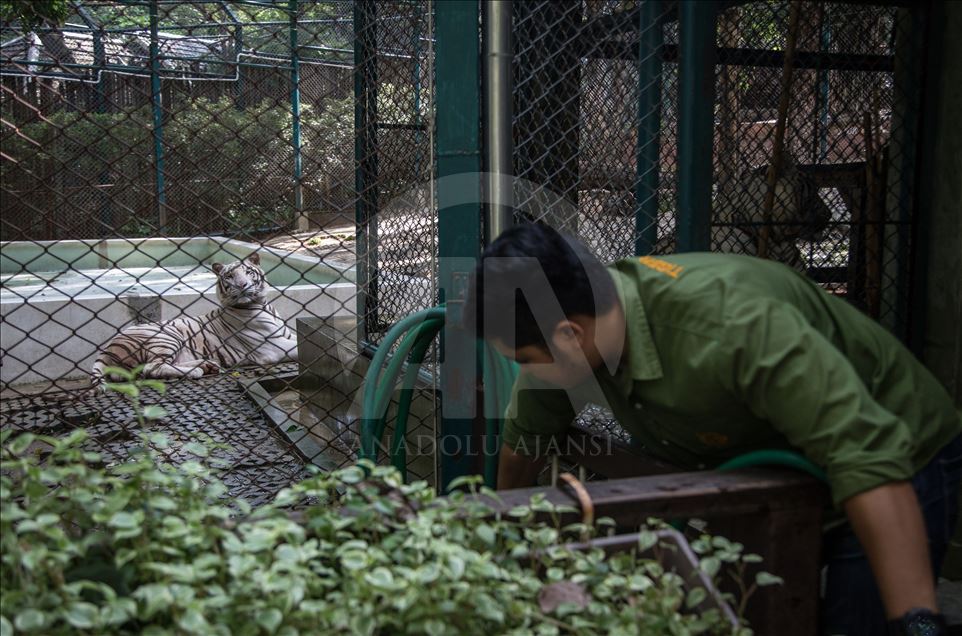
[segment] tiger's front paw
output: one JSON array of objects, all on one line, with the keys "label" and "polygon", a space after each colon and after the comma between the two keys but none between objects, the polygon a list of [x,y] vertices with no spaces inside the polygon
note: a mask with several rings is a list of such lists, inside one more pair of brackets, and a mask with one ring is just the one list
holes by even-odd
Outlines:
[{"label": "tiger's front paw", "polygon": [[212,374],[216,374],[220,372],[221,368],[219,364],[213,361],[207,360],[201,364],[200,369],[202,369],[202,373],[205,375]]}]

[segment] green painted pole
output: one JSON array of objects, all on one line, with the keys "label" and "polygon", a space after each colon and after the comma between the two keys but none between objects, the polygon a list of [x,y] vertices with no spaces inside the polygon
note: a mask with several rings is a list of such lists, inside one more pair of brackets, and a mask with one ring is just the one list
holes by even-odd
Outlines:
[{"label": "green painted pole", "polygon": [[295,223],[298,231],[308,231],[308,220],[304,214],[302,171],[301,117],[300,98],[300,82],[298,40],[298,0],[289,0],[289,27],[291,66],[291,93],[292,129],[293,165],[295,210]]},{"label": "green painted pole", "polygon": [[234,26],[233,32],[234,36],[234,48],[236,60],[236,78],[233,85],[234,99],[235,107],[239,110],[244,110],[246,105],[245,103],[241,57],[244,47],[244,39],[243,26],[237,15],[226,1],[222,0],[220,4],[228,17],[232,22]]},{"label": "green painted pole", "polygon": [[[78,4],[76,8],[79,16],[92,31],[94,64],[97,74],[97,81],[95,85],[95,112],[102,114],[107,112],[107,102],[104,90],[104,70],[106,66],[106,56],[104,42],[105,34],[103,28],[93,17],[83,5]],[[100,201],[100,235],[106,237],[114,228],[114,222],[110,198],[103,189],[109,182],[109,168],[105,163],[105,167],[98,176],[98,184],[101,188],[98,194]]]},{"label": "green painted pole", "polygon": [[638,63],[639,70],[638,133],[636,151],[635,221],[635,255],[644,255],[652,252],[657,241],[659,190],[661,104],[662,60],[663,33],[662,24],[662,4],[660,0],[644,0],[640,10]]},{"label": "green painted pole", "polygon": [[[931,217],[927,206],[918,205],[919,187],[920,143],[927,139],[919,121],[924,109],[923,100],[926,53],[936,44],[926,23],[933,11],[927,3],[914,3],[909,8],[899,9],[894,28],[902,31],[896,35],[895,88],[896,102],[903,102],[901,110],[896,103],[892,119],[892,130],[901,132],[899,142],[889,141],[890,163],[898,161],[896,198],[898,226],[894,228],[895,240],[891,236],[894,230],[883,227],[880,232],[884,233],[883,255],[888,250],[895,251],[894,258],[886,258],[885,276],[896,281],[894,288],[884,291],[883,304],[894,308],[894,316],[880,316],[880,320],[917,353],[921,352],[924,342],[920,335],[921,324],[916,324],[917,330],[912,329],[913,314],[924,316],[924,307],[913,300],[924,296],[925,288],[913,288],[913,280],[916,276],[912,269],[920,266],[919,259],[912,254],[922,243],[912,240],[913,235],[924,235],[926,230],[919,227],[919,220]],[[892,190],[893,172],[890,168],[888,179],[888,189]]]},{"label": "green painted pole", "polygon": [[355,0],[353,7],[354,47],[355,145],[355,178],[356,276],[357,284],[356,308],[358,319],[358,343],[369,342],[377,327],[377,245],[376,216],[378,205],[378,162],[376,140],[377,104],[376,24],[376,3],[372,0]]},{"label": "green painted pole", "polygon": [[163,119],[162,93],[161,88],[159,51],[159,23],[158,0],[151,0],[149,4],[150,38],[149,50],[151,74],[151,98],[153,117],[153,131],[156,197],[157,206],[158,234],[164,235],[167,230],[167,213],[164,170]]},{"label": "green painted pole", "polygon": [[713,148],[717,3],[713,0],[679,2],[680,17],[679,78],[678,189],[676,252],[708,251],[710,244],[713,167]]},{"label": "green painted pole", "polygon": [[436,148],[438,179],[437,191],[439,223],[439,277],[441,302],[446,304],[447,320],[442,334],[441,393],[441,428],[438,443],[441,491],[445,492],[452,480],[459,476],[478,472],[480,445],[474,433],[477,414],[477,392],[480,363],[474,335],[458,329],[463,317],[463,305],[470,273],[476,264],[482,243],[480,91],[479,4],[477,0],[449,0],[436,4]]}]

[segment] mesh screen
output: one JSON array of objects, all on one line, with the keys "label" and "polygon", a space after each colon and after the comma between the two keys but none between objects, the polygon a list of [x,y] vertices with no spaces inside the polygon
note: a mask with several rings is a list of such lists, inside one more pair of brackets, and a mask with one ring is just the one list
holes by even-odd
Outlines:
[{"label": "mesh screen", "polygon": [[[710,250],[761,255],[784,262],[856,305],[903,337],[906,331],[913,188],[912,169],[918,112],[913,26],[910,10],[848,3],[800,2],[794,19],[789,1],[731,3],[717,15]],[[542,187],[524,187],[514,195],[520,209],[516,221],[541,220],[582,239],[605,262],[640,254],[675,252],[677,178],[679,39],[678,3],[588,0],[525,2],[514,4],[514,166],[517,177]],[[597,410],[583,412],[582,419],[612,431],[617,426]],[[657,120],[657,137],[638,129],[646,117]],[[654,40],[659,59],[656,75],[646,63]],[[781,120],[786,131],[777,150],[776,129]],[[773,179],[768,173],[777,153],[781,164]],[[658,173],[655,188],[645,181],[651,171]],[[644,101],[656,86],[657,102]],[[647,145],[658,144],[656,160]],[[786,70],[785,57],[795,58]]]},{"label": "mesh screen", "polygon": [[[144,399],[163,406],[169,414],[155,425],[182,443],[198,434],[232,447],[226,478],[237,494],[261,501],[301,474],[307,461],[326,469],[356,461],[361,380],[366,369],[365,341],[377,342],[386,326],[412,311],[432,305],[435,241],[430,193],[431,161],[428,115],[432,102],[429,2],[90,2],[78,2],[64,25],[44,24],[31,34],[5,23],[0,36],[2,143],[2,427],[60,434],[79,425],[89,429],[92,445],[114,462],[137,437],[131,410],[119,396],[86,393],[93,364],[123,329],[136,328],[154,373],[166,375],[170,390]],[[222,325],[214,264],[236,262],[256,253],[267,282],[267,299],[278,319],[245,316],[244,336],[213,339],[211,346],[163,350],[148,324],[162,323],[191,338]],[[408,434],[434,434],[434,394],[429,382],[418,390]],[[410,477],[434,480],[434,462],[411,453]],[[250,313],[251,300],[241,296],[226,301]],[[176,442],[170,458],[183,460]],[[251,324],[268,327],[254,335]]]}]

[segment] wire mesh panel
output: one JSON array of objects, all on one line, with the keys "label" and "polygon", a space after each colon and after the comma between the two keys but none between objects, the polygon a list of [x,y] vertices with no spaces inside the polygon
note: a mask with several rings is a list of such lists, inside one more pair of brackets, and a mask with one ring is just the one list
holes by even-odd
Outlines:
[{"label": "wire mesh panel", "polygon": [[[91,446],[113,462],[139,443],[131,409],[119,395],[86,392],[105,367],[147,365],[145,374],[162,378],[171,388],[143,399],[168,413],[151,427],[176,438],[171,459],[183,461],[182,443],[203,438],[231,448],[220,451],[233,492],[259,501],[303,473],[306,462],[327,469],[355,461],[360,413],[359,389],[366,367],[363,337],[376,332],[358,311],[358,296],[367,295],[384,304],[363,304],[382,325],[430,303],[434,256],[430,187],[430,140],[426,114],[431,103],[429,4],[296,0],[286,2],[90,1],[74,3],[64,23],[49,21],[26,33],[15,19],[4,22],[0,39],[2,143],[2,407],[0,427],[59,434],[76,427],[88,428]],[[357,181],[357,136],[373,139],[377,170]],[[412,408],[420,423],[433,433],[434,395],[427,383]],[[370,129],[356,130],[357,93],[377,100]],[[357,7],[370,7],[374,40],[358,36]],[[434,462],[411,452],[413,476],[433,479]],[[368,65],[355,43],[371,41],[375,78],[363,75]],[[379,194],[367,217],[359,213],[371,190]]]},{"label": "wire mesh panel", "polygon": [[[642,234],[650,233],[654,238],[671,232],[674,191],[674,111],[662,107],[672,103],[677,74],[674,64],[663,64],[661,45],[670,15],[667,4],[656,2],[541,2],[514,3],[514,104],[515,172],[520,184],[515,195],[520,221],[539,219],[584,240],[606,262],[632,255]],[[647,132],[639,136],[639,125]]]},{"label": "wire mesh panel", "polygon": [[[719,14],[715,152],[715,187],[712,240],[714,248],[756,254],[764,246],[769,256],[793,266],[848,299],[903,337],[906,324],[907,277],[912,229],[913,156],[919,108],[917,102],[918,57],[911,40],[920,32],[920,10],[827,3],[757,2],[735,6]],[[777,153],[780,157],[780,170],[771,181],[767,173]],[[766,207],[765,196],[771,182],[775,184],[775,195]]]},{"label": "wire mesh panel", "polygon": [[[847,3],[774,1],[726,3],[716,17],[714,58],[713,167],[710,183],[678,184],[679,63],[682,46],[678,2],[569,0],[564,2],[520,2],[514,4],[514,169],[519,181],[517,222],[540,220],[583,240],[604,262],[648,252],[669,253],[676,251],[676,195],[682,188],[711,189],[710,250],[762,256],[784,262],[852,302],[903,338],[907,326],[913,216],[913,162],[919,114],[917,79],[920,75],[918,47],[925,17],[922,9]],[[597,409],[583,413],[581,418],[620,434],[615,424]]]}]

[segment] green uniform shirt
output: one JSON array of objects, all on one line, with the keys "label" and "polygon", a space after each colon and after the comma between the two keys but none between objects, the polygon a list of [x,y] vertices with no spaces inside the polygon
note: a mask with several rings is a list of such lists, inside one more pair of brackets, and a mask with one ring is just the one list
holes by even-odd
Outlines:
[{"label": "green uniform shirt", "polygon": [[921,363],[885,329],[845,301],[832,296],[784,264],[737,255],[700,253],[638,258],[618,262],[610,267],[627,320],[627,355],[613,376],[605,367],[595,373],[596,381],[569,392],[543,384],[523,372],[516,382],[503,433],[504,442],[525,455],[549,450],[588,401],[607,405],[621,425],[650,453],[689,470],[711,467],[740,454],[759,449],[795,449],[827,471],[835,505],[856,494],[888,482],[908,479],[962,430],[962,421],[947,392]]}]

